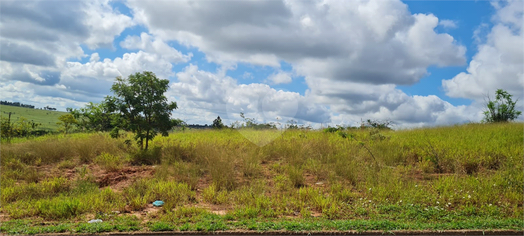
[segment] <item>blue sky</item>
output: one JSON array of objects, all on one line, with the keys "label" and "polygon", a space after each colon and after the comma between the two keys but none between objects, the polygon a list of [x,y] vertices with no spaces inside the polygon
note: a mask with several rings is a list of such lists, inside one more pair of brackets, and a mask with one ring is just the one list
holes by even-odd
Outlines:
[{"label": "blue sky", "polygon": [[[451,124],[481,120],[483,98],[498,88],[507,89],[517,97],[522,97],[523,85],[522,70],[523,45],[514,42],[522,41],[522,1],[354,1],[311,4],[304,2],[188,2],[178,1],[149,4],[135,0],[75,2],[69,4],[58,4],[52,8],[63,13],[69,7],[83,11],[65,14],[43,11],[57,3],[48,1],[4,2],[2,8],[0,44],[4,48],[0,58],[2,100],[20,101],[40,106],[51,105],[63,110],[67,107],[81,107],[87,101],[100,102],[109,92],[108,87],[116,76],[125,76],[141,70],[151,70],[160,77],[172,81],[168,96],[182,107],[175,116],[182,117],[190,123],[209,123],[215,116],[229,114],[227,122],[233,122],[236,113],[242,111],[260,120],[293,119],[306,124],[354,124],[362,119],[389,119],[403,127]],[[27,15],[14,15],[10,12],[23,12]],[[37,55],[29,59],[19,55]]]},{"label": "blue sky", "polygon": [[[436,31],[447,33],[451,35],[461,44],[467,46],[466,57],[469,62],[478,50],[474,37],[474,33],[482,24],[491,25],[490,17],[494,14],[494,10],[489,1],[405,1],[412,13],[421,13],[425,14],[430,13],[435,15],[440,18],[452,20],[456,23],[457,28],[446,28],[442,26],[437,27]],[[409,86],[400,86],[400,89],[410,95],[426,95],[435,94],[454,105],[469,105],[472,101],[467,99],[455,98],[451,98],[445,95],[445,93],[441,88],[441,80],[452,78],[458,73],[466,71],[467,65],[444,68],[430,67],[427,71],[431,74],[415,85]]]}]

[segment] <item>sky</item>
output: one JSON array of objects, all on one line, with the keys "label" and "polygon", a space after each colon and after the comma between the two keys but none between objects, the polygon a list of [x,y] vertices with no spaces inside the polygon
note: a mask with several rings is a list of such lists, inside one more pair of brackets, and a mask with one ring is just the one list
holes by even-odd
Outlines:
[{"label": "sky", "polygon": [[[0,100],[16,101],[41,107],[50,106],[65,111],[66,107],[81,108],[88,102],[100,102],[111,93],[109,89],[117,76],[125,77],[137,72],[152,71],[160,78],[169,80],[168,100],[177,102],[179,108],[171,115],[192,124],[210,124],[219,115],[226,125],[240,119],[240,112],[260,122],[286,122],[290,120],[315,127],[342,125],[356,125],[367,119],[392,121],[395,128],[404,128],[448,125],[481,121],[487,95],[493,97],[496,89],[504,89],[521,101],[524,94],[524,44],[523,29],[524,1],[464,1],[328,0],[212,1],[72,0],[18,1],[2,0],[0,4]],[[518,102],[518,109],[524,110],[523,102]]]}]

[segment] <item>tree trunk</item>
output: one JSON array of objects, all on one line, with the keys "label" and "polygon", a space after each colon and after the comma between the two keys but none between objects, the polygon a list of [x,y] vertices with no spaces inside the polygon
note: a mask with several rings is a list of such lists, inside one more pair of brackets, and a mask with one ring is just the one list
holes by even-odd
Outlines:
[{"label": "tree trunk", "polygon": [[149,130],[147,130],[146,137],[146,143],[145,150],[149,149],[148,148],[149,134]]}]

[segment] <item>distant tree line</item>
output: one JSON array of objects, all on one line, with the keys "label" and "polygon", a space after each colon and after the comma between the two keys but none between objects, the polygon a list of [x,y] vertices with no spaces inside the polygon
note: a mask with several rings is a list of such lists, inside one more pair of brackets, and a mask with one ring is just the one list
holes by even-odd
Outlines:
[{"label": "distant tree line", "polygon": [[29,108],[33,109],[36,107],[33,105],[25,104],[18,102],[1,101],[0,100],[0,104],[3,105],[13,106]]},{"label": "distant tree line", "polygon": [[187,128],[194,129],[210,129],[214,127],[212,126],[210,126],[206,124],[205,125],[195,124],[190,124],[186,125]]},{"label": "distant tree line", "polygon": [[258,130],[267,129],[277,129],[277,124],[272,122],[268,123],[258,123],[255,118],[249,118],[245,116],[243,112],[242,113],[241,111],[240,116],[244,121],[244,122],[235,121],[229,126],[232,128],[241,129],[246,128]]},{"label": "distant tree line", "polygon": [[[34,105],[19,103],[21,102],[14,102],[4,101],[0,101],[0,105],[4,105],[13,106],[21,107],[35,109],[35,107]],[[51,107],[47,106],[42,108],[44,110],[56,111],[58,109]]]},{"label": "distant tree line", "polygon": [[42,109],[46,110],[55,111],[58,109],[51,107],[47,106]]}]

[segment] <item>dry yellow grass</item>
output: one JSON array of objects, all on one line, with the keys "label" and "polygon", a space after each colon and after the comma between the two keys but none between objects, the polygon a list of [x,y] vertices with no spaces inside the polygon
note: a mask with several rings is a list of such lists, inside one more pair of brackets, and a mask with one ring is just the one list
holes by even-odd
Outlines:
[{"label": "dry yellow grass", "polygon": [[[177,218],[180,209],[204,209],[194,214],[213,211],[227,212],[225,219],[239,219],[287,217],[306,219],[319,216],[325,219],[416,219],[424,222],[439,221],[456,221],[478,217],[501,219],[520,218],[523,214],[524,163],[523,123],[501,124],[477,124],[398,131],[366,130],[345,130],[345,134],[301,130],[287,131],[266,145],[251,142],[243,134],[254,132],[251,136],[262,137],[266,134],[274,139],[274,131],[226,130],[190,131],[173,133],[166,137],[157,137],[152,143],[156,151],[138,152],[137,147],[123,145],[124,139],[111,139],[105,134],[78,134],[67,136],[54,136],[10,144],[1,144],[2,212],[13,218],[42,217],[46,219],[72,219],[99,212],[144,210],[152,200],[160,199],[166,201],[166,207],[156,216],[175,224],[182,224],[190,218]],[[138,173],[142,169],[129,168],[142,155],[154,155],[159,161],[147,177]],[[104,178],[115,183],[126,181],[118,187],[100,188],[98,180]],[[59,189],[45,186],[69,186]]]}]

